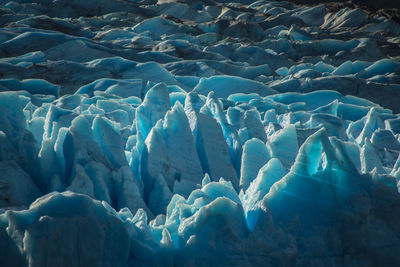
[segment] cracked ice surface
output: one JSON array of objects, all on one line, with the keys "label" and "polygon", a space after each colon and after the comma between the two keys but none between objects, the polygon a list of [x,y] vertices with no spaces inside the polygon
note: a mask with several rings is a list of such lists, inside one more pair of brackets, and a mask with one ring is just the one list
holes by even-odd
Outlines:
[{"label": "cracked ice surface", "polygon": [[400,266],[400,112],[400,25],[382,17],[369,17],[360,9],[344,9],[336,13],[329,13],[322,4],[314,7],[298,6],[287,2],[259,1],[75,1],[8,2],[0,0],[0,197],[0,266],[7,266],[289,266]]}]

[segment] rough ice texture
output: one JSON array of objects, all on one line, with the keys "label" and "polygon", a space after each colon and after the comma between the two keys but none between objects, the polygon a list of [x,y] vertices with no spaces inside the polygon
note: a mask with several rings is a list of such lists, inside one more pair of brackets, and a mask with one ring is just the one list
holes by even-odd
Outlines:
[{"label": "rough ice texture", "polygon": [[345,266],[400,266],[400,187],[399,42],[400,25],[380,17],[369,17],[360,9],[344,9],[336,13],[327,13],[325,6],[307,7],[273,1],[210,2],[178,1],[43,1],[34,5],[21,1],[0,1],[1,27],[0,34],[0,254],[0,266]]},{"label": "rough ice texture", "polygon": [[[67,95],[39,106],[32,104],[32,98],[41,97],[20,92],[1,92],[0,97],[2,138],[0,160],[2,238],[5,242],[1,261],[6,264],[41,266],[45,264],[78,265],[126,265],[249,264],[253,265],[312,264],[398,264],[400,211],[399,178],[399,159],[400,145],[394,122],[400,117],[377,105],[358,98],[351,98],[328,91],[319,93],[275,95],[257,98],[257,103],[252,110],[265,128],[266,140],[237,134],[238,130],[255,131],[259,126],[254,123],[245,124],[246,110],[242,122],[228,123],[235,117],[226,110],[243,106],[242,97],[231,101],[228,109],[212,94],[205,98],[193,92],[186,95],[184,106],[178,101],[170,108],[166,86],[159,83],[149,90],[142,105],[130,103],[129,99],[117,98],[113,95],[89,96],[85,94]],[[329,96],[331,103],[318,108],[320,95]],[[56,249],[58,243],[66,247],[61,254]],[[349,119],[355,113],[364,114],[359,119]],[[44,123],[32,126],[40,117]],[[289,106],[296,106],[296,112],[291,112]],[[110,115],[121,111],[125,116]],[[155,108],[146,110],[149,105]]]}]

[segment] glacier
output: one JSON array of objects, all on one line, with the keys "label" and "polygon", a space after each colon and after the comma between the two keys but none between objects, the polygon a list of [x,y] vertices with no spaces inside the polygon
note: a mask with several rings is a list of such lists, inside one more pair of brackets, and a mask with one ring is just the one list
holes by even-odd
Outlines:
[{"label": "glacier", "polygon": [[221,0],[217,1],[127,0],[78,1],[44,0],[33,2],[22,0],[0,1],[0,266],[399,266],[400,261],[400,25],[395,21],[379,15],[372,16],[359,8],[344,8],[334,11],[324,4],[308,6],[281,1]]}]

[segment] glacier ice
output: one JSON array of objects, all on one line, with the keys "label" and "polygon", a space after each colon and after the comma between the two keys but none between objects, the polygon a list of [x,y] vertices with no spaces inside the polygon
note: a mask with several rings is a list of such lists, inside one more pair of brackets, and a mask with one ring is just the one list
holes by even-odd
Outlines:
[{"label": "glacier ice", "polygon": [[[212,94],[205,98],[194,92],[188,93],[183,106],[179,100],[171,108],[167,87],[160,83],[148,91],[142,104],[136,101],[127,106],[117,105],[115,96],[78,94],[72,98],[65,96],[37,108],[23,92],[2,92],[2,127],[9,131],[2,132],[2,183],[8,191],[2,191],[2,223],[5,227],[2,235],[9,244],[7,250],[15,262],[36,266],[45,261],[56,262],[59,258],[42,254],[37,242],[45,249],[58,242],[73,244],[93,240],[92,235],[110,240],[90,248],[71,248],[64,258],[73,265],[75,257],[101,264],[168,264],[233,263],[264,264],[266,254],[272,256],[270,264],[308,264],[320,257],[330,257],[328,263],[341,264],[345,259],[334,255],[343,249],[341,244],[367,250],[357,261],[366,263],[372,260],[395,264],[398,258],[385,249],[375,249],[377,237],[380,246],[395,249],[398,218],[380,213],[387,203],[399,203],[398,183],[399,141],[390,126],[397,116],[367,101],[350,98],[329,90],[319,93],[276,95],[263,97],[241,96],[224,107],[223,100]],[[247,111],[257,112],[259,123],[266,126],[266,139],[251,137],[242,144],[236,129],[258,130],[258,124],[246,124],[244,118]],[[31,136],[27,145],[37,149],[23,152],[40,162],[38,170],[29,169],[30,164],[12,156],[7,151],[17,151],[24,131]],[[130,120],[125,126],[105,114],[110,107],[144,111]],[[361,104],[369,111],[353,121],[339,117],[339,106]],[[118,252],[109,251],[111,258],[91,259],[92,255],[101,255],[100,250],[115,244],[112,238],[123,239],[124,245],[118,241]],[[243,112],[241,121],[235,121],[232,109],[239,111],[256,100],[258,104]],[[66,237],[61,233],[86,231],[84,236]],[[31,128],[27,125],[36,118],[43,118],[43,123]],[[33,115],[25,119],[23,105],[29,106]],[[365,240],[362,246],[354,240],[360,240],[369,235],[373,240]],[[34,137],[28,129],[39,129],[44,128]],[[7,124],[17,128],[19,135],[13,134]],[[33,236],[24,239],[17,237],[31,232]],[[98,225],[89,232],[84,229],[93,224]],[[327,98],[318,105],[320,93]],[[129,165],[134,158],[138,165]],[[300,106],[298,100],[309,104]],[[289,110],[297,103],[295,112]],[[7,103],[15,103],[10,110]],[[39,233],[47,233],[45,240]],[[9,258],[3,257],[3,262],[9,262]],[[222,250],[224,255],[216,261]]]},{"label": "glacier ice", "polygon": [[160,0],[44,1],[0,1],[0,266],[373,266],[398,266],[400,262],[400,99],[399,23],[379,15],[371,16],[361,9],[344,8],[336,11],[323,4],[310,7],[281,1],[190,1]]},{"label": "glacier ice", "polygon": [[243,151],[241,164],[240,183],[240,188],[244,190],[248,188],[250,184],[256,177],[258,172],[269,160],[271,156],[269,151],[265,145],[261,140],[256,138],[252,138],[245,143],[243,147]]},{"label": "glacier ice", "polygon": [[[102,265],[122,265],[127,261],[129,254],[129,240],[128,233],[122,221],[117,218],[110,210],[110,206],[106,203],[92,200],[89,196],[69,192],[59,193],[55,192],[37,199],[31,204],[29,210],[23,211],[15,211],[9,210],[4,213],[4,221],[7,225],[7,232],[15,243],[16,248],[6,248],[6,254],[10,249],[15,256],[7,263],[23,266],[27,263],[31,266],[56,265]],[[40,253],[38,250],[44,249],[47,253]],[[60,243],[63,247],[61,256],[60,253]],[[49,257],[49,255],[59,255],[59,257]],[[86,238],[90,234],[90,239]]]}]

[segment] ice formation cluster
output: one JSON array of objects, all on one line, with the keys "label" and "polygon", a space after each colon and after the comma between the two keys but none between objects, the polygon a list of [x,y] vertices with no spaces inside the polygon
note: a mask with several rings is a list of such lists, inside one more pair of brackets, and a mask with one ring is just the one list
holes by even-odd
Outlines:
[{"label": "ice formation cluster", "polygon": [[324,5],[309,7],[274,1],[138,1],[44,0],[33,3],[24,0],[0,1],[0,182],[0,266],[400,266],[400,256],[400,93],[400,25],[382,17],[371,17],[359,9],[344,9],[336,13],[328,12]]}]

